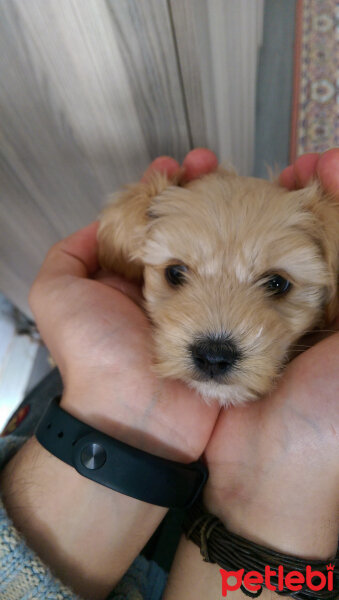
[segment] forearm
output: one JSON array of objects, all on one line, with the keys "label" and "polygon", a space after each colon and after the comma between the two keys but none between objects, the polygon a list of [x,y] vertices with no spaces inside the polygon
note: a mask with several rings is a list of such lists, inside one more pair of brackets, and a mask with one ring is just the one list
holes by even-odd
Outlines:
[{"label": "forearm", "polygon": [[[22,448],[12,459],[2,473],[1,490],[6,508],[15,525],[24,535],[29,545],[53,571],[59,578],[83,597],[101,599],[107,596],[153,533],[165,514],[165,509],[144,503],[115,492],[79,475],[76,471],[47,452],[33,437]],[[114,425],[108,433],[113,435]]]},{"label": "forearm", "polygon": [[[231,531],[249,540],[262,545],[267,548],[308,560],[318,560],[326,563],[333,562],[337,551],[338,535],[338,514],[336,502],[336,490],[329,485],[328,494],[322,493],[313,506],[313,512],[307,513],[307,502],[304,501],[304,515],[298,514],[297,519],[291,509],[276,500],[277,508],[270,499],[270,495],[266,492],[267,505],[248,502],[244,503],[230,499],[221,502],[223,516],[219,516]],[[194,600],[198,597],[210,600],[220,597],[222,593],[232,600],[247,599],[240,589],[240,582],[226,572],[221,573],[219,565],[204,562],[198,546],[183,536],[173,564],[166,591],[164,600]],[[267,589],[264,585],[261,596],[262,600],[279,597],[272,588]],[[238,557],[237,565],[227,570],[236,572],[244,567]],[[256,561],[257,557],[253,556],[253,570],[256,570]],[[291,569],[285,569],[282,576],[286,577]],[[216,540],[211,545],[215,550],[217,545]],[[237,550],[235,546],[233,556],[237,556]],[[273,585],[269,577],[267,586]],[[236,589],[231,590],[228,586],[232,587],[236,583]],[[211,510],[212,514],[217,514],[217,510]],[[328,500],[332,498],[332,503]],[[299,570],[296,565],[295,570]]]},{"label": "forearm", "polygon": [[[237,586],[235,590],[227,589],[226,597],[223,588],[223,578],[221,574],[219,565],[204,562],[198,546],[184,537],[182,537],[175,558],[164,595],[162,600],[195,600],[200,597],[206,600],[215,600],[223,596],[230,600],[248,600],[248,597],[239,588],[240,582],[230,575],[225,580],[230,587]],[[263,586],[260,600],[278,600],[281,596]],[[283,597],[292,600],[292,596],[285,596]],[[273,585],[271,581],[269,585]]]},{"label": "forearm", "polygon": [[[222,597],[222,578],[220,572],[220,567],[216,564],[207,563],[203,561],[199,548],[192,542],[183,537],[178,548],[169,578],[163,600],[195,600],[198,598],[204,598],[204,600],[215,600]],[[248,596],[244,595],[240,589],[233,591],[227,591],[227,598],[230,600],[248,600]],[[278,597],[275,593],[264,588],[260,597],[261,600],[270,600]],[[234,583],[235,579],[229,582]]]}]

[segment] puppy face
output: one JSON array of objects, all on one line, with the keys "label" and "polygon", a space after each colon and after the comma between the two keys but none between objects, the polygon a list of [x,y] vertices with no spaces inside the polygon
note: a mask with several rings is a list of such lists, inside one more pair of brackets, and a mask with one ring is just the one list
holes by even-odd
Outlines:
[{"label": "puppy face", "polygon": [[135,231],[136,245],[130,255],[131,260],[143,266],[145,305],[154,326],[155,366],[158,375],[182,379],[207,398],[217,398],[223,405],[239,403],[266,393],[280,371],[294,342],[304,333],[319,324],[324,317],[325,310],[335,295],[336,275],[329,259],[328,240],[324,240],[324,224],[320,222],[323,214],[319,208],[319,192],[315,187],[291,193],[270,182],[220,172],[205,177],[184,187],[167,187],[148,203],[144,222]]}]

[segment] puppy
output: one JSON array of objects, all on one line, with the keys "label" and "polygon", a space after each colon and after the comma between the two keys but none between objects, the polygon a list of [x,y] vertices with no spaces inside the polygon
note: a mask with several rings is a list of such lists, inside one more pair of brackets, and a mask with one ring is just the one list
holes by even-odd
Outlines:
[{"label": "puppy", "polygon": [[215,398],[225,406],[257,398],[270,390],[288,357],[293,344],[306,332],[331,322],[338,309],[339,237],[339,204],[324,193],[315,181],[303,190],[287,191],[276,183],[238,175],[220,168],[215,172],[180,187],[163,175],[157,173],[146,183],[137,183],[114,195],[113,201],[101,214],[98,234],[100,263],[103,268],[144,282],[145,306],[153,325],[155,370],[160,376],[181,379],[206,398]]}]

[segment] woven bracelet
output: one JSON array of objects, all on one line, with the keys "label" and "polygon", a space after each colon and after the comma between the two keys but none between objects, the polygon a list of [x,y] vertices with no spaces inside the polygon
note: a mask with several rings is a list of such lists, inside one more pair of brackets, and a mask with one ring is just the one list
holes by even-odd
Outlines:
[{"label": "woven bracelet", "polygon": [[[238,586],[246,596],[257,598],[262,592],[262,588],[267,582],[267,573],[269,573],[269,589],[280,595],[302,600],[339,600],[339,553],[330,561],[308,560],[278,552],[260,545],[228,531],[219,519],[205,510],[201,502],[197,502],[187,512],[184,520],[183,527],[186,537],[199,546],[204,561],[217,564],[225,571],[224,576],[234,577],[241,576],[242,583]],[[244,586],[247,573],[249,585]],[[258,576],[255,582],[249,579]],[[253,584],[258,584],[260,579],[261,586]]]}]

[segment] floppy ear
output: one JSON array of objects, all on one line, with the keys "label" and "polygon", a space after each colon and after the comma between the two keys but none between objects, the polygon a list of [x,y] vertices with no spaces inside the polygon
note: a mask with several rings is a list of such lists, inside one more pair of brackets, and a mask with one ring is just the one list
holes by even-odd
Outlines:
[{"label": "floppy ear", "polygon": [[170,186],[176,184],[173,179],[169,180],[166,175],[155,172],[147,181],[130,185],[114,194],[109,205],[104,209],[99,217],[100,223],[98,231],[99,259],[100,266],[106,270],[111,270],[130,279],[141,280],[143,271],[143,263],[136,257],[144,240],[146,227],[149,219],[147,213],[153,199]]},{"label": "floppy ear", "polygon": [[339,314],[339,205],[337,205],[337,209],[332,222],[329,222],[326,230],[324,242],[325,256],[327,260],[330,275],[330,279],[328,291],[328,296],[325,309],[325,319],[327,323],[331,323]]},{"label": "floppy ear", "polygon": [[322,252],[327,264],[329,277],[327,288],[327,296],[325,302],[325,323],[331,323],[339,313],[339,200],[321,189],[318,183],[314,183],[309,187],[310,195],[308,201],[308,207],[316,218],[318,226],[317,229],[317,236]]}]

